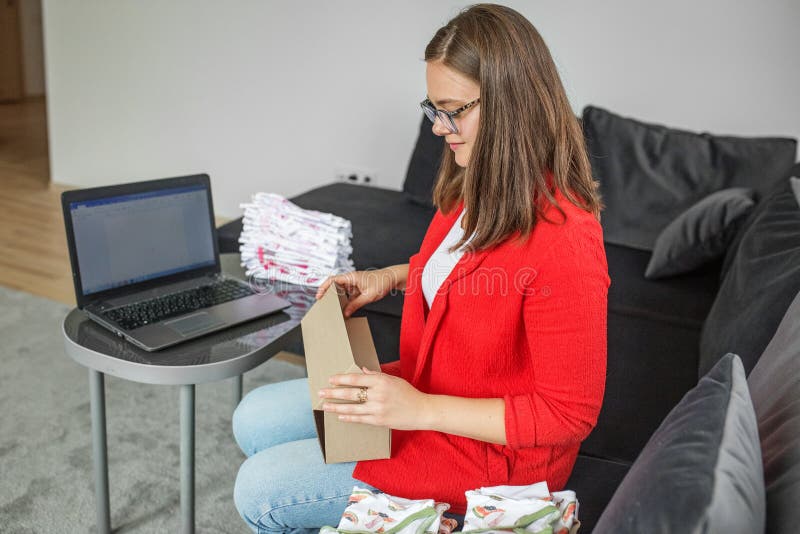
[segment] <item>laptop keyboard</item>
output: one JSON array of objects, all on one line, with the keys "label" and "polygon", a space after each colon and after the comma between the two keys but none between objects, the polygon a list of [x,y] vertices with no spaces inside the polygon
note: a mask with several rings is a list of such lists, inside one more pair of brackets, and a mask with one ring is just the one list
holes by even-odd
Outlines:
[{"label": "laptop keyboard", "polygon": [[126,330],[131,330],[199,309],[216,305],[236,299],[251,295],[256,292],[245,283],[231,279],[225,279],[211,284],[135,303],[108,311],[104,315]]}]

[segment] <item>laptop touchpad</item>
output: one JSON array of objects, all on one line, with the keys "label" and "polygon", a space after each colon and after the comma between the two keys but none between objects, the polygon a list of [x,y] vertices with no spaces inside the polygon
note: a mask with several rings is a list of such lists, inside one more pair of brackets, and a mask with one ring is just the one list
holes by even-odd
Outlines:
[{"label": "laptop touchpad", "polygon": [[162,324],[171,328],[183,336],[190,335],[205,330],[225,324],[225,322],[205,312],[200,312],[193,315],[170,321],[167,321]]}]

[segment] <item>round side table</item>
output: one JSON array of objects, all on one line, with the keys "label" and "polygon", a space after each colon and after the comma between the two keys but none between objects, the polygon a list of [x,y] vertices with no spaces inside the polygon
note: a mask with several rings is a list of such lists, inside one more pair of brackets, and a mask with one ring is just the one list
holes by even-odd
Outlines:
[{"label": "round side table", "polygon": [[[315,300],[316,289],[277,282],[251,281],[262,292],[271,292],[291,302],[292,306],[282,311],[156,352],[146,352],[92,321],[80,309],[73,309],[62,322],[66,354],[89,370],[93,457],[98,533],[111,532],[108,480],[104,378],[106,374],[141,383],[180,386],[180,455],[181,487],[180,492],[182,533],[194,533],[195,384],[234,378],[233,404],[235,408],[242,396],[242,374],[260,365],[289,345],[299,342],[300,321]],[[227,275],[245,279],[237,254],[222,254],[221,259],[223,270]]]}]

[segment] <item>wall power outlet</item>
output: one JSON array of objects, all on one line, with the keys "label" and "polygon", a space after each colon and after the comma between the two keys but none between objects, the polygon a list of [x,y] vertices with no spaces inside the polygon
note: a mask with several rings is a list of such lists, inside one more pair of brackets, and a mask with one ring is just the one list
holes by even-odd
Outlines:
[{"label": "wall power outlet", "polygon": [[375,170],[361,167],[349,166],[341,166],[336,168],[335,173],[335,179],[338,181],[358,185],[375,186],[378,182],[378,175]]}]

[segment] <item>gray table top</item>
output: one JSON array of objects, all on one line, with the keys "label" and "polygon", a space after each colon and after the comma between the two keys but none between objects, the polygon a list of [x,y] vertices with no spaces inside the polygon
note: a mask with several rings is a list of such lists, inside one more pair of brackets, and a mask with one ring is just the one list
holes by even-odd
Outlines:
[{"label": "gray table top", "polygon": [[[239,375],[259,365],[273,356],[300,334],[299,322],[315,300],[316,289],[278,282],[254,281],[260,290],[271,291],[292,303],[291,307],[277,313],[155,352],[149,352],[139,348],[92,321],[79,309],[73,309],[62,322],[66,354],[82,365],[104,373],[138,382],[169,385],[190,384],[214,381]],[[244,272],[239,263],[239,254],[222,254],[221,258],[223,273],[245,280]]]}]

